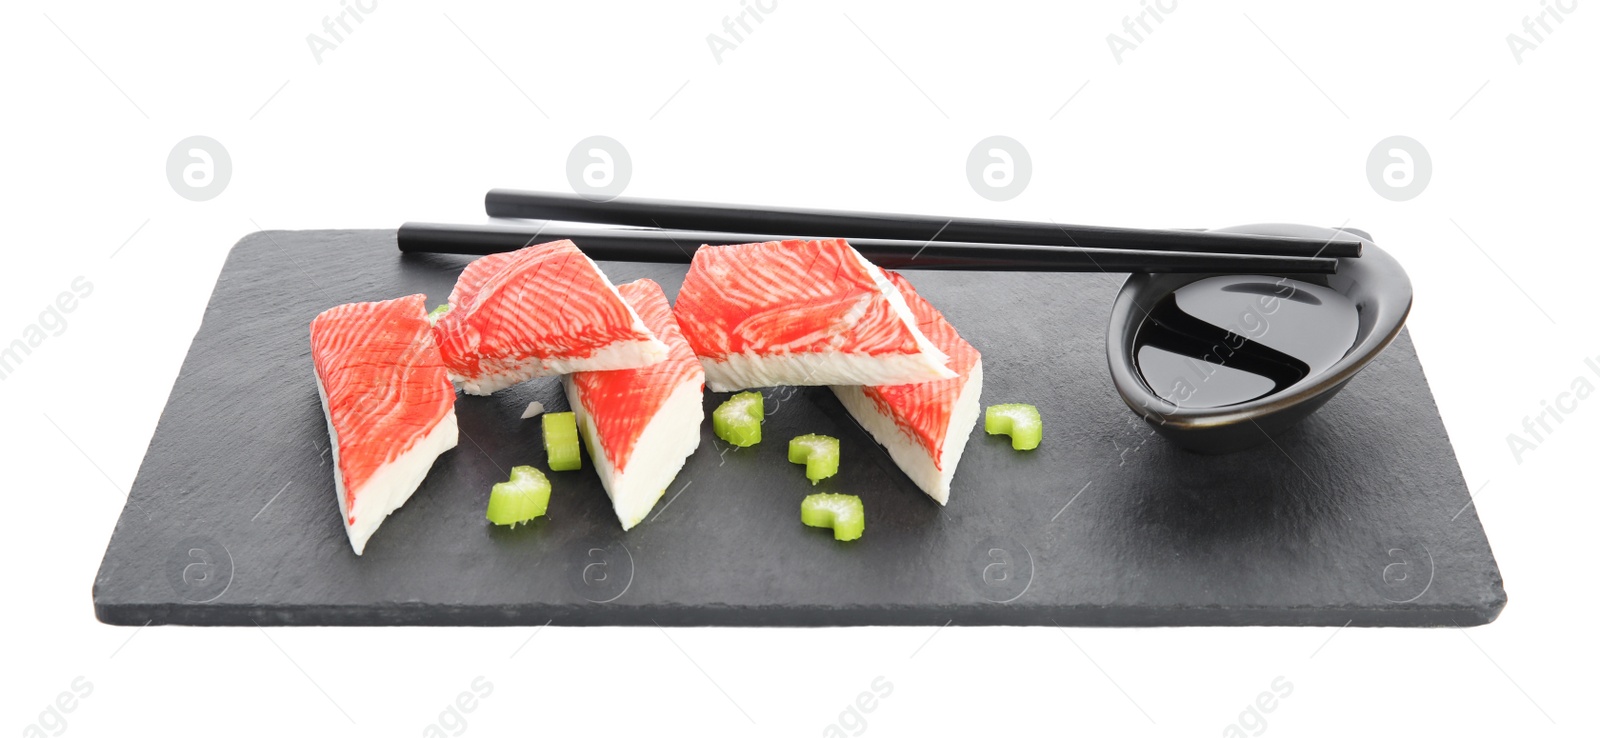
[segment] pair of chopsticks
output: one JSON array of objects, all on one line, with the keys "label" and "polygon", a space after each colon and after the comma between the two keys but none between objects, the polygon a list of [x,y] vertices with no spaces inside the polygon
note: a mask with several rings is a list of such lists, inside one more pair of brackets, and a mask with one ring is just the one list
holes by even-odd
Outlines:
[{"label": "pair of chopsticks", "polygon": [[[492,189],[484,202],[488,216],[542,220],[525,227],[405,223],[398,232],[400,251],[481,255],[514,250],[531,244],[570,238],[593,260],[688,263],[699,245],[725,245],[797,238],[845,238],[866,258],[887,269],[1072,272],[1336,273],[1339,259],[1360,257],[1361,241],[1290,238],[1199,231],[1130,229],[999,220],[730,205],[629,198],[598,201],[571,194]],[[572,223],[624,226],[604,229],[572,227]]]}]

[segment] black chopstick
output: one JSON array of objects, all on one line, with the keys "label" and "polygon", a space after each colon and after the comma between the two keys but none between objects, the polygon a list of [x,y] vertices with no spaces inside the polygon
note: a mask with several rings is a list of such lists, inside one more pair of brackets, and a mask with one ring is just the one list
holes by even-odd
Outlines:
[{"label": "black chopstick", "polygon": [[631,198],[596,201],[575,194],[493,189],[486,194],[485,209],[490,217],[527,218],[672,229],[760,233],[780,233],[814,237],[866,238],[1008,244],[1034,244],[1085,248],[1196,252],[1226,254],[1353,258],[1360,256],[1361,242],[1353,239],[1327,240],[1179,230],[1150,230],[922,215],[892,214],[732,205]]},{"label": "black chopstick", "polygon": [[[1330,274],[1337,272],[1338,259],[1063,247],[1056,246],[937,242],[852,237],[849,242],[869,260],[882,267],[896,269],[1068,272],[1169,272],[1173,273]],[[594,260],[689,264],[695,250],[703,244],[720,245],[772,240],[781,237],[733,233],[655,229],[594,229],[547,222],[527,227],[406,223],[400,227],[397,238],[399,250],[406,252],[481,255],[515,250],[536,243],[569,239]]]}]

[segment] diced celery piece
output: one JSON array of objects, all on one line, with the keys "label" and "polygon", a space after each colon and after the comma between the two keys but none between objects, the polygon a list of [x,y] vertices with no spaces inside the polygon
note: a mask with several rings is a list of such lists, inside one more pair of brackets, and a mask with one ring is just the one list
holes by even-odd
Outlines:
[{"label": "diced celery piece", "polygon": [[546,513],[551,490],[551,485],[543,473],[531,466],[516,466],[511,471],[509,481],[495,484],[492,488],[486,512],[487,520],[496,525],[509,525],[513,527],[517,524],[528,522]]},{"label": "diced celery piece", "polygon": [[546,413],[541,416],[544,441],[549,467],[553,472],[582,469],[582,458],[575,414],[570,411],[557,413]]},{"label": "diced celery piece", "polygon": [[435,308],[426,316],[430,322],[435,322],[441,317],[451,310],[451,305],[447,303],[439,305]]},{"label": "diced celery piece", "polygon": [[832,528],[836,540],[847,541],[860,538],[864,530],[864,510],[860,497],[853,495],[824,493],[805,496],[801,504],[801,521],[807,526]]},{"label": "diced celery piece", "polygon": [[1010,436],[1014,450],[1031,450],[1037,448],[1042,438],[1042,422],[1037,408],[1030,404],[1011,403],[990,406],[986,408],[984,426],[987,433],[992,435],[1005,434]]},{"label": "diced celery piece", "polygon": [[815,434],[808,434],[792,438],[788,447],[788,460],[792,463],[805,464],[807,478],[814,484],[837,473],[839,466],[840,456],[839,439],[830,436]]},{"label": "diced celery piece", "polygon": [[763,396],[754,390],[735,394],[713,411],[713,428],[715,435],[733,446],[744,447],[755,445],[761,441],[761,425],[764,418]]}]

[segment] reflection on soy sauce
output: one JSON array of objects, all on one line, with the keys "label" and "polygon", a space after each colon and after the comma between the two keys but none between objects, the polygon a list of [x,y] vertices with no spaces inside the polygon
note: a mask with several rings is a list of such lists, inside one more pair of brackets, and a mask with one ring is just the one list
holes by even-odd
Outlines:
[{"label": "reflection on soy sauce", "polygon": [[1151,391],[1177,407],[1206,408],[1242,403],[1279,392],[1332,366],[1354,346],[1359,319],[1358,309],[1347,297],[1322,286],[1282,277],[1238,275],[1206,278],[1180,288],[1157,303],[1136,334],[1133,347],[1136,367]]}]

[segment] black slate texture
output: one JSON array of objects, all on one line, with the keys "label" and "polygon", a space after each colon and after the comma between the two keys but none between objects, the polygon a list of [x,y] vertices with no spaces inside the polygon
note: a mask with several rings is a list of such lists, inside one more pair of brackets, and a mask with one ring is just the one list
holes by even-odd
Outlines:
[{"label": "black slate texture", "polygon": [[[359,558],[350,549],[337,512],[327,438],[309,360],[308,323],[333,304],[426,292],[431,304],[444,301],[466,257],[399,254],[391,230],[253,233],[233,247],[96,576],[93,598],[97,618],[112,624],[281,625],[813,625],[1244,625],[1465,626],[1492,622],[1506,602],[1500,575],[1477,515],[1465,485],[1408,334],[1319,412],[1260,448],[1227,456],[1201,456],[1175,449],[1129,412],[1112,388],[1106,367],[1104,321],[1120,275],[907,272],[911,280],[985,356],[984,403],[1029,402],[1039,406],[1047,429],[1042,447],[1024,454],[975,427],[947,508],[919,493],[824,388],[768,388],[765,442],[751,449],[729,449],[704,428],[702,444],[647,522],[623,534],[592,469],[550,473],[555,489],[547,518],[511,531],[484,521],[488,489],[515,464],[544,465],[538,422],[517,417],[530,400],[566,409],[556,378],[536,380],[492,397],[459,398],[460,445],[442,457],[412,499],[384,523]],[[844,544],[797,521],[800,498],[816,490],[860,494],[868,528],[860,541]],[[814,488],[784,456],[787,438],[810,431],[842,438],[842,470]],[[606,263],[613,282],[652,277],[674,296],[686,266]],[[727,396],[707,393],[707,411]]]}]

